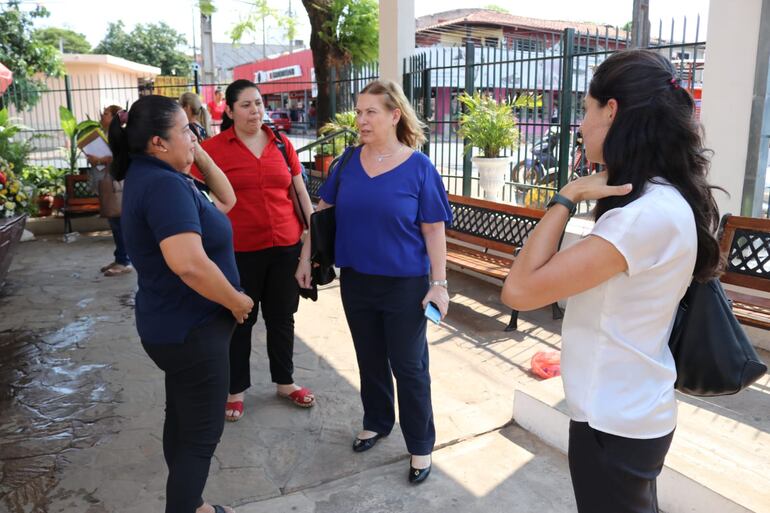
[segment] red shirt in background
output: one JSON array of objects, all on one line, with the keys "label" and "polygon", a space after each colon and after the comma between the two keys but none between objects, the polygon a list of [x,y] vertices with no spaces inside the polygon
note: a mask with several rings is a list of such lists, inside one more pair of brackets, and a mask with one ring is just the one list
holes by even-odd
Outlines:
[{"label": "red shirt in background", "polygon": [[213,100],[207,104],[209,112],[213,120],[221,122],[223,113],[224,113],[225,109],[226,102],[223,100],[218,104]]},{"label": "red shirt in background", "polygon": [[[299,242],[302,232],[302,227],[296,215],[289,191],[291,177],[283,156],[275,143],[275,134],[263,124],[262,128],[270,139],[260,157],[256,157],[236,135],[233,127],[203,142],[202,146],[226,175],[234,189],[237,200],[232,210],[227,214],[232,224],[234,239],[234,251],[239,252],[251,252],[277,246],[290,246]],[[300,175],[302,168],[295,150],[287,137],[283,136],[293,176]],[[199,178],[203,178],[200,172],[194,164],[190,173]]]}]

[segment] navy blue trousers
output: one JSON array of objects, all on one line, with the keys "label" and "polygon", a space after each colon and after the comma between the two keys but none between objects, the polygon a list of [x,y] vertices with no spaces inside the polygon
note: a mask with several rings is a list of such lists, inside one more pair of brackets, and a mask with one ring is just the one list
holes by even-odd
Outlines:
[{"label": "navy blue trousers", "polygon": [[203,504],[202,493],[208,476],[211,459],[222,435],[224,424],[224,412],[229,380],[229,341],[236,323],[229,310],[223,309],[207,323],[191,330],[182,344],[143,344],[144,349],[157,366],[165,372],[166,413],[163,431],[163,452],[169,471],[166,487],[166,513],[192,513]]},{"label": "navy blue trousers", "polygon": [[125,248],[125,245],[122,233],[121,222],[121,217],[115,217],[113,218],[108,218],[108,222],[112,231],[113,239],[115,244],[114,261],[122,265],[130,265],[130,260]]},{"label": "navy blue trousers", "polygon": [[421,303],[429,287],[427,276],[402,278],[362,274],[345,267],[341,273],[341,293],[343,306],[354,343],[360,374],[362,403],[364,411],[363,429],[389,435],[395,421],[393,376],[396,380],[401,428],[409,453],[416,455],[431,454],[435,443],[435,434],[431,398],[428,348],[426,334],[426,320]]}]

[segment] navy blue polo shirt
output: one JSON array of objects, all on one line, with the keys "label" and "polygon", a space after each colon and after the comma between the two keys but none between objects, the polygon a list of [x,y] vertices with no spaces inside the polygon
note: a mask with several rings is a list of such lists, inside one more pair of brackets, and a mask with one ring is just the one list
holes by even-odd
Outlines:
[{"label": "navy blue polo shirt", "polygon": [[[319,195],[327,203],[335,205],[336,228],[335,245],[335,262],[338,267],[350,267],[361,273],[397,277],[413,277],[427,275],[430,269],[430,263],[421,229],[421,223],[451,222],[452,214],[443,182],[435,167],[426,155],[416,151],[404,162],[390,171],[372,178],[366,174],[360,160],[361,147],[350,150],[354,152],[342,170],[337,166],[320,190]],[[340,172],[339,190],[335,190],[336,173]]]},{"label": "navy blue polo shirt", "polygon": [[191,329],[204,323],[221,310],[222,306],[205,298],[186,285],[166,264],[159,245],[165,238],[190,231],[199,234],[206,254],[219,268],[234,287],[239,288],[239,278],[233,251],[232,229],[228,218],[195,187],[190,178],[158,159],[143,155],[133,155],[124,182],[121,222],[125,246],[138,275],[138,287],[135,304],[137,330],[144,344],[181,344]]}]

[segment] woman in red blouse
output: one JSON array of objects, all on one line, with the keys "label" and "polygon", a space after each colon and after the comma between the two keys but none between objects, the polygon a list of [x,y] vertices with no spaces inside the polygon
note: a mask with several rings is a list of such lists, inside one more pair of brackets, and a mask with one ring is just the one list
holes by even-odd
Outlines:
[{"label": "woman in red blouse", "polygon": [[252,328],[256,321],[258,309],[261,305],[267,336],[267,349],[272,380],[277,384],[277,394],[302,407],[310,407],[315,403],[312,391],[293,382],[294,315],[298,307],[298,286],[294,276],[300,255],[302,227],[294,209],[290,194],[290,184],[297,190],[305,212],[312,212],[312,205],[301,175],[302,168],[291,142],[284,136],[289,166],[276,144],[275,135],[267,126],[263,126],[264,106],[256,85],[248,80],[237,80],[227,87],[225,94],[226,104],[221,133],[201,144],[225,174],[234,188],[237,202],[228,215],[233,226],[235,255],[242,286],[254,302],[255,307],[247,320],[235,330],[230,346],[230,390],[225,415],[228,421],[238,421],[242,415],[244,394],[251,384],[249,361]]}]

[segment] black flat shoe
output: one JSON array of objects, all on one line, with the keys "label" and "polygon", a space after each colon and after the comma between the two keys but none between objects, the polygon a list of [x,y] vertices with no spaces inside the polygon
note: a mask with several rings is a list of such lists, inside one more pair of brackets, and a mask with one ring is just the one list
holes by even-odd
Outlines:
[{"label": "black flat shoe", "polygon": [[432,462],[428,467],[421,469],[417,469],[411,466],[409,471],[408,481],[413,484],[418,484],[424,482],[430,474],[432,466]]},{"label": "black flat shoe", "polygon": [[365,439],[356,438],[354,442],[352,447],[354,452],[364,452],[370,449],[375,446],[379,439],[386,437],[387,435],[377,433],[373,437]]}]

